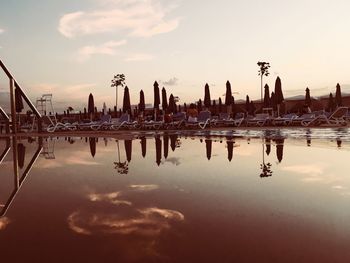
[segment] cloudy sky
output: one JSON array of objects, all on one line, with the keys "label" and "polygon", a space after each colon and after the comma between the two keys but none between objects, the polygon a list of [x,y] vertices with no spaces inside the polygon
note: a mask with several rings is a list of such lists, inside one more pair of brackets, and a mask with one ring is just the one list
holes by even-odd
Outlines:
[{"label": "cloudy sky", "polygon": [[[111,108],[115,99],[115,90],[109,86],[113,74],[124,73],[131,92],[132,103],[137,103],[139,91],[143,88],[148,102],[153,102],[153,83],[156,79],[171,93],[180,97],[182,102],[188,102],[203,97],[205,82],[210,84],[212,97],[219,98],[225,91],[225,81],[230,80],[237,99],[244,98],[247,93],[253,98],[260,98],[260,91],[257,62],[262,59],[271,63],[271,74],[265,81],[272,87],[277,74],[281,77],[285,95],[303,94],[308,85],[315,96],[334,91],[337,81],[347,90],[350,82],[348,64],[350,57],[350,17],[348,13],[350,2],[346,0],[264,0],[220,0],[214,1],[190,0],[33,0],[0,0],[0,57],[14,74],[17,80],[32,98],[51,91],[56,102],[78,105],[86,104],[88,93],[93,92],[97,101],[101,105],[105,100]],[[6,79],[0,74],[0,91],[6,89]],[[119,93],[121,105],[122,89]]]}]

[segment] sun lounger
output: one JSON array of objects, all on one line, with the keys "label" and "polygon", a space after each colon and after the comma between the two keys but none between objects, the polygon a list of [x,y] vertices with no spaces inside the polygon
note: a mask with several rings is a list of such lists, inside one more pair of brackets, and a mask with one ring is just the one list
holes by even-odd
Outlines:
[{"label": "sun lounger", "polygon": [[190,128],[196,127],[200,127],[198,128],[204,129],[208,126],[206,125],[210,125],[211,113],[208,111],[202,111],[198,114],[197,121],[193,122],[189,121],[188,120],[185,124],[186,127],[192,127]]},{"label": "sun lounger", "polygon": [[130,121],[130,115],[127,113],[125,113],[120,116],[120,118],[116,121],[118,122],[111,122],[110,129],[113,130],[118,130],[122,128],[128,128],[126,129],[133,128],[139,128],[139,125],[137,121]]},{"label": "sun lounger", "polygon": [[91,124],[90,127],[91,129],[96,131],[97,130],[109,129],[111,125],[111,115],[107,114],[108,115],[102,115],[101,119],[98,121]]},{"label": "sun lounger", "polygon": [[169,123],[165,124],[165,127],[168,129],[177,129],[181,128],[184,123],[185,123],[186,119],[186,113],[184,112],[179,112],[175,114],[174,113],[172,117],[172,121]]},{"label": "sun lounger", "polygon": [[294,113],[289,113],[291,114],[287,114],[282,117],[279,117],[272,119],[272,124],[276,126],[282,126],[280,125],[286,126],[290,125],[293,121],[294,119],[298,117],[298,115]]},{"label": "sun lounger", "polygon": [[269,115],[270,114],[263,113],[259,113],[261,114],[256,114],[256,116],[252,118],[248,118],[246,121],[247,126],[257,126],[261,127],[267,124],[270,119],[271,119]]},{"label": "sun lounger", "polygon": [[330,125],[343,126],[347,125],[347,122],[345,118],[348,111],[348,107],[339,107],[332,113],[328,117],[326,113],[321,114],[317,115],[312,119],[306,119],[301,121],[301,125],[306,126],[316,126],[324,124]]}]

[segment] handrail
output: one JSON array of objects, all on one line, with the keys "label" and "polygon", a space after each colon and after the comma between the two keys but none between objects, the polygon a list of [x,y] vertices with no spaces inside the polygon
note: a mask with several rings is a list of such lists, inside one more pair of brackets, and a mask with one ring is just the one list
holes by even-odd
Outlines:
[{"label": "handrail", "polygon": [[8,115],[7,114],[2,108],[0,105],[0,112],[1,116],[4,116],[2,117],[8,121],[10,120]]},{"label": "handrail", "polygon": [[22,96],[35,115],[39,118],[41,118],[41,114],[39,112],[32,103],[27,96],[16,80],[12,75],[4,64],[0,58],[0,66],[9,79],[13,79],[15,87],[19,89]]},{"label": "handrail", "polygon": [[16,118],[16,114],[14,106],[15,99],[14,96],[14,87],[18,89],[22,97],[26,102],[32,111],[38,119],[38,128],[39,132],[41,131],[42,121],[42,116],[30,100],[18,83],[4,64],[0,58],[0,66],[9,79],[10,81],[11,108],[12,118],[12,124],[13,132],[16,133],[16,124],[15,122]]}]

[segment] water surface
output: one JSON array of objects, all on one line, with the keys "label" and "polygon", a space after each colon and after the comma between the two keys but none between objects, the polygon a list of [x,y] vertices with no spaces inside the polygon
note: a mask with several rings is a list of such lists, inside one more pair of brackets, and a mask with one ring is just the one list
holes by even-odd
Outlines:
[{"label": "water surface", "polygon": [[[347,129],[301,129],[297,130],[215,131],[209,132],[124,134],[114,138],[22,138],[0,139],[0,154],[4,151],[5,155],[0,167],[0,202],[3,215],[0,219],[1,260],[5,262],[350,262],[350,253],[348,246],[350,239],[350,194],[349,159],[350,142]],[[19,167],[18,178],[14,174],[14,158]]]}]

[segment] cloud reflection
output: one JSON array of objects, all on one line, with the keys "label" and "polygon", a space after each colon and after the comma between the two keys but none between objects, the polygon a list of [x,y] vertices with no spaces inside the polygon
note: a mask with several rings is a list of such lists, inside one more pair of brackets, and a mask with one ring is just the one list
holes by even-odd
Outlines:
[{"label": "cloud reflection", "polygon": [[160,187],[157,185],[151,184],[149,185],[130,185],[129,188],[130,188],[137,191],[150,191],[158,189]]},{"label": "cloud reflection", "polygon": [[122,192],[111,192],[113,193],[100,194],[94,193],[88,194],[88,199],[93,202],[103,201],[116,205],[127,205],[131,206],[132,204],[132,202],[125,200],[119,200],[118,197],[120,197],[121,193]]},{"label": "cloud reflection", "polygon": [[0,218],[0,230],[2,230],[6,228],[11,221],[10,220],[8,217],[4,217]]},{"label": "cloud reflection", "polygon": [[125,200],[120,200],[119,198],[129,193],[153,191],[160,187],[157,185],[150,184],[148,185],[129,185],[127,190],[108,193],[96,193],[92,192],[87,195],[88,200],[97,204],[92,211],[84,210],[75,211],[68,216],[67,221],[69,228],[76,233],[84,235],[103,234],[120,234],[125,235],[132,234],[136,234],[144,236],[155,236],[159,234],[163,231],[171,228],[172,223],[184,221],[184,215],[178,211],[168,209],[164,209],[156,207],[135,207],[132,202]]},{"label": "cloud reflection", "polygon": [[144,236],[155,236],[159,234],[163,231],[171,228],[171,223],[185,220],[184,219],[184,215],[178,211],[166,209],[162,209],[155,207],[136,209],[130,207],[129,209],[122,209],[117,212],[112,213],[102,212],[87,212],[77,211],[72,213],[67,219],[69,228],[78,234],[88,235],[97,234],[120,234],[125,235],[132,234],[136,234]]}]

